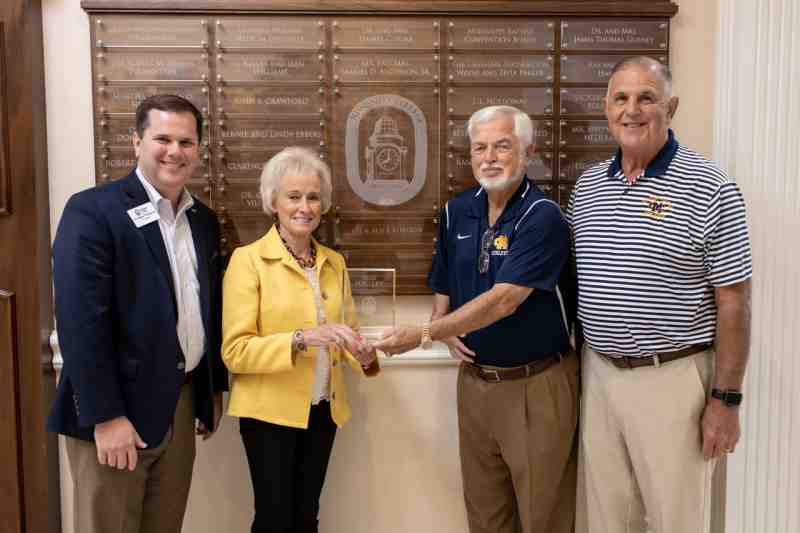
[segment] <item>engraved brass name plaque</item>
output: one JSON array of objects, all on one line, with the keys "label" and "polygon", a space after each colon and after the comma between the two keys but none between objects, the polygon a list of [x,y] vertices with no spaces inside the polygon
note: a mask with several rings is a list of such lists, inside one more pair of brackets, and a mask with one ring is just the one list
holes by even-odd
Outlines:
[{"label": "engraved brass name plaque", "polygon": [[561,22],[561,48],[572,50],[590,50],[594,49],[617,50],[666,50],[668,43],[668,23],[662,20],[591,20],[570,20]]}]

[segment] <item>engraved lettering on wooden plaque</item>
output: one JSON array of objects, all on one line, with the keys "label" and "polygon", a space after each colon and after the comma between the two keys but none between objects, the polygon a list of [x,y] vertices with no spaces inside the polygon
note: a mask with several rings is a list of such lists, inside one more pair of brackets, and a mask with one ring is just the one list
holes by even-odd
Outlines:
[{"label": "engraved lettering on wooden plaque", "polygon": [[274,115],[312,115],[321,116],[324,112],[325,100],[316,87],[304,87],[224,86],[218,93],[217,104],[224,113]]},{"label": "engraved lettering on wooden plaque", "polygon": [[248,48],[295,49],[315,50],[323,48],[325,39],[325,26],[320,24],[318,19],[314,17],[268,17],[249,16],[245,17],[223,17],[215,20],[216,37],[221,49]]},{"label": "engraved lettering on wooden plaque", "polygon": [[515,107],[530,115],[548,115],[552,113],[553,107],[553,89],[548,87],[454,87],[448,90],[448,113],[452,115],[469,116],[476,111],[486,106],[499,105],[507,105]]},{"label": "engraved lettering on wooden plaque", "polygon": [[604,115],[604,99],[606,95],[606,87],[594,87],[592,88],[564,88],[560,90],[561,100],[561,115]]},{"label": "engraved lettering on wooden plaque", "polygon": [[123,81],[203,81],[207,80],[209,71],[207,54],[196,52],[153,52],[110,50],[100,58],[96,59],[96,70],[99,76],[103,76],[106,81],[116,80]]},{"label": "engraved lettering on wooden plaque", "polygon": [[449,36],[448,41],[448,47],[452,42],[452,48],[461,49],[492,50],[496,49],[513,50],[550,50],[554,48],[555,28],[555,22],[551,20],[528,20],[517,18],[512,19],[506,18],[494,19],[483,18],[479,19],[457,19],[448,23]]},{"label": "engraved lettering on wooden plaque", "polygon": [[107,150],[98,153],[98,163],[97,167],[100,174],[97,177],[99,182],[103,182],[118,179],[128,175],[136,166],[137,162],[132,146],[128,148],[119,148]]},{"label": "engraved lettering on wooden plaque", "polygon": [[608,129],[608,124],[606,120],[588,120],[584,121],[566,120],[560,121],[560,146],[571,147],[596,146],[616,146],[616,141],[610,133]]},{"label": "engraved lettering on wooden plaque", "polygon": [[218,75],[223,83],[248,82],[281,82],[304,83],[318,83],[325,70],[324,60],[320,60],[318,54],[298,53],[271,53],[233,52],[217,55],[217,69]]},{"label": "engraved lettering on wooden plaque", "polygon": [[[561,55],[561,81],[567,83],[600,83],[607,84],[614,66],[628,55],[624,54],[617,54],[615,55]],[[666,56],[654,56],[654,58],[664,63],[668,62]]]},{"label": "engraved lettering on wooden plaque", "polygon": [[133,121],[132,115],[141,101],[156,94],[172,94],[180,96],[192,102],[200,111],[207,110],[209,106],[208,87],[197,85],[180,86],[163,84],[161,85],[137,85],[133,86],[107,85],[99,87],[95,101],[97,110],[102,114],[130,113],[132,117],[128,120]]},{"label": "engraved lettering on wooden plaque", "polygon": [[495,54],[491,55],[467,54],[452,54],[449,65],[451,82],[493,83],[501,84],[508,83],[544,83],[553,81],[553,57],[548,55],[516,54]]},{"label": "engraved lettering on wooden plaque", "polygon": [[242,180],[226,179],[223,191],[218,187],[215,193],[215,200],[219,206],[225,207],[227,211],[237,213],[259,213],[263,212],[258,180]]},{"label": "engraved lettering on wooden plaque", "polygon": [[429,244],[437,234],[438,213],[433,213],[429,217],[384,217],[373,219],[354,218],[343,216],[338,217],[336,224],[336,231],[337,241],[343,245],[360,244]]},{"label": "engraved lettering on wooden plaque", "polygon": [[135,130],[135,121],[133,116],[125,115],[126,116],[104,117],[102,118],[96,128],[98,143],[104,147],[131,147],[133,143]]},{"label": "engraved lettering on wooden plaque", "polygon": [[276,154],[279,150],[270,151],[231,150],[225,152],[225,157],[217,167],[220,171],[217,176],[221,175],[226,179],[244,179],[259,180],[263,167],[270,158]]},{"label": "engraved lettering on wooden plaque", "polygon": [[561,41],[561,49],[578,50],[606,50],[667,49],[669,28],[668,21],[660,19],[650,20],[640,19],[634,20],[628,19],[618,20],[578,19],[570,19],[562,22]]},{"label": "engraved lettering on wooden plaque", "polygon": [[334,56],[333,68],[335,79],[340,82],[425,82],[434,83],[438,77],[438,65],[432,55],[388,54],[364,54],[351,53]]},{"label": "engraved lettering on wooden plaque", "polygon": [[421,49],[432,50],[440,46],[438,22],[431,19],[396,17],[373,18],[367,17],[357,18],[335,18],[332,23],[332,38],[334,50],[341,49],[368,49],[372,50],[387,49]]},{"label": "engraved lettering on wooden plaque", "polygon": [[561,152],[559,155],[559,178],[563,180],[575,181],[581,174],[593,166],[614,156],[615,151],[612,147],[608,149],[588,152]]},{"label": "engraved lettering on wooden plaque", "polygon": [[245,147],[258,149],[275,148],[281,148],[291,145],[299,145],[316,148],[323,139],[323,128],[318,121],[284,121],[257,119],[231,118],[224,121],[224,126],[218,126],[215,137],[225,149],[233,147]]},{"label": "engraved lettering on wooden plaque", "polygon": [[94,18],[96,42],[95,47],[99,49],[116,46],[135,47],[139,46],[154,47],[190,46],[200,48],[208,48],[208,25],[202,17],[133,15],[105,15]]}]

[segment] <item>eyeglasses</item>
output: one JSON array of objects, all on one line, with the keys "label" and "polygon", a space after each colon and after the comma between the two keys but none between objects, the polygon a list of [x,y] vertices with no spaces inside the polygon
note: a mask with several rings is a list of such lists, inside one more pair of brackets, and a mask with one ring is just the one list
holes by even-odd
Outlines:
[{"label": "eyeglasses", "polygon": [[488,272],[490,264],[490,254],[489,252],[496,235],[496,230],[490,226],[484,233],[480,242],[480,252],[478,264],[478,269],[480,274],[485,274]]}]

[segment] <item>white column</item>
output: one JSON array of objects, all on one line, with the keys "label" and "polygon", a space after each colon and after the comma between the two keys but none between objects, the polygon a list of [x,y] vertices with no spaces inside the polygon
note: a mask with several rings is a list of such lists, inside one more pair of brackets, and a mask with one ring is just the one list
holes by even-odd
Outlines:
[{"label": "white column", "polygon": [[737,452],[729,457],[727,475],[726,532],[731,533],[795,533],[800,531],[800,359],[797,350],[800,340],[800,137],[800,3],[796,0],[720,0],[717,45],[717,79],[714,133],[714,156],[740,185],[745,196],[754,255],[753,310],[753,337],[742,411],[743,437]]}]

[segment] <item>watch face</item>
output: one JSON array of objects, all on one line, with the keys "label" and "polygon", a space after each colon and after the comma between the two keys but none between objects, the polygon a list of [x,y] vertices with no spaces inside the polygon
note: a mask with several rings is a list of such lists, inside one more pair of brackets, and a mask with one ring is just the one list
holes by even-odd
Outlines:
[{"label": "watch face", "polygon": [[396,147],[383,147],[378,150],[376,154],[376,162],[379,169],[385,172],[394,172],[399,168],[400,162],[400,154]]}]

